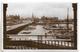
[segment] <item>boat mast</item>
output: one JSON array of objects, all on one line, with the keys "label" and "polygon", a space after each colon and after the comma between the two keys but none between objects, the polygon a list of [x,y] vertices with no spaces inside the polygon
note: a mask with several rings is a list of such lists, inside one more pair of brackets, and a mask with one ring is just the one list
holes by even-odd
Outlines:
[{"label": "boat mast", "polygon": [[32,12],[32,19],[34,22],[34,17]]},{"label": "boat mast", "polygon": [[67,33],[69,29],[69,8],[67,8]]}]

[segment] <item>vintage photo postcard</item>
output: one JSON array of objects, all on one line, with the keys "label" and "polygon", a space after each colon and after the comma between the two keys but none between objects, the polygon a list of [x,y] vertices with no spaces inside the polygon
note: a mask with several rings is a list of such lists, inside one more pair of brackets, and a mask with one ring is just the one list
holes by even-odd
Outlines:
[{"label": "vintage photo postcard", "polygon": [[32,3],[28,2],[30,3],[3,3],[3,27],[4,25],[3,34],[4,32],[3,37],[3,49],[16,50],[46,50],[44,49],[53,50],[55,49],[60,50],[77,50],[77,3],[61,3],[45,2],[38,2]]}]

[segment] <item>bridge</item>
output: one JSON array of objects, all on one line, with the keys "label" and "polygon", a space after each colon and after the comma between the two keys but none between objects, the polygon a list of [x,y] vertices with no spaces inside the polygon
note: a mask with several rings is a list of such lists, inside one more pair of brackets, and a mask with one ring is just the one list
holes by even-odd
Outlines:
[{"label": "bridge", "polygon": [[17,34],[18,33],[27,26],[32,24],[34,22],[25,22],[27,23],[23,23],[11,26],[7,26],[6,31],[7,34]]}]

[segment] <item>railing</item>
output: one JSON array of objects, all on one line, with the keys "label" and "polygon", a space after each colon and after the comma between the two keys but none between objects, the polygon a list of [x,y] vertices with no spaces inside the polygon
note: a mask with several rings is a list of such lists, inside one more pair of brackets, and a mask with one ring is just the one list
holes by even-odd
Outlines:
[{"label": "railing", "polygon": [[[14,48],[23,49],[35,49],[42,48],[40,49],[45,48],[45,49],[48,48],[57,48],[55,49],[60,48],[73,48],[74,47],[74,43],[69,41],[65,41],[59,40],[61,41],[57,40],[33,40],[32,42],[28,42],[26,41],[22,43],[21,44],[21,45],[16,42],[13,43],[16,43],[10,46],[6,46],[9,48],[13,48],[16,49]],[[25,45],[26,43],[30,43],[26,45],[25,47]],[[37,43],[34,43],[35,42]],[[23,45],[23,43],[24,43],[24,44]],[[28,48],[27,46],[28,45]]]},{"label": "railing", "polygon": [[[22,46],[18,45],[18,42],[16,47],[14,44],[12,47],[19,48],[23,48],[24,49],[29,48],[34,49],[32,48],[38,49],[34,47],[26,47],[25,48],[24,43],[35,44],[38,48],[40,46],[42,48],[46,46],[43,45],[49,45],[46,47],[50,48],[50,47],[53,48],[51,47],[63,48],[67,48],[65,47],[70,48],[74,47],[74,42],[70,39],[50,39],[52,40],[48,39],[46,39],[48,38],[44,36],[46,35],[24,35],[26,37],[32,36],[35,37],[36,36],[38,38],[36,39],[24,39],[26,38],[22,39],[21,40],[20,36],[23,37],[23,35],[13,35],[16,37],[17,36],[20,38],[18,39],[14,39],[12,40],[12,39],[9,34],[9,39],[10,37],[12,42],[13,40],[14,42],[17,41],[15,42],[22,41],[23,43],[22,42],[23,45]],[[48,37],[53,37],[50,35],[48,35]],[[33,41],[31,42],[26,42],[28,41]],[[12,46],[7,46],[10,47]],[[24,41],[25,42],[23,42],[23,41]]]},{"label": "railing", "polygon": [[61,46],[64,47],[62,46],[67,47],[73,47],[73,45],[74,47],[73,42],[64,40],[32,40],[35,42],[39,42],[39,43],[51,45],[56,46]]}]

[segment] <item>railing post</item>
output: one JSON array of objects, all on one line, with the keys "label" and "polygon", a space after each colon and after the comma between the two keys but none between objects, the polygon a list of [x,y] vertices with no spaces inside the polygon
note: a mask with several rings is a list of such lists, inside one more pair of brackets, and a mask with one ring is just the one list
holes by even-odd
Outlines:
[{"label": "railing post", "polygon": [[51,45],[53,45],[53,40],[51,40]]},{"label": "railing post", "polygon": [[68,46],[69,48],[69,42],[67,42]]},{"label": "railing post", "polygon": [[56,41],[54,41],[54,46],[56,46]]},{"label": "railing post", "polygon": [[49,39],[48,41],[48,46],[49,44]]},{"label": "railing post", "polygon": [[58,43],[58,47],[59,45],[59,41],[57,41]]},{"label": "railing post", "polygon": [[64,40],[64,46],[66,46],[66,42]]},{"label": "railing post", "polygon": [[42,35],[40,36],[41,38],[41,44],[42,42]]},{"label": "railing post", "polygon": [[61,47],[62,45],[62,40],[61,42]]},{"label": "railing post", "polygon": [[46,41],[45,39],[45,43],[46,45]]}]

